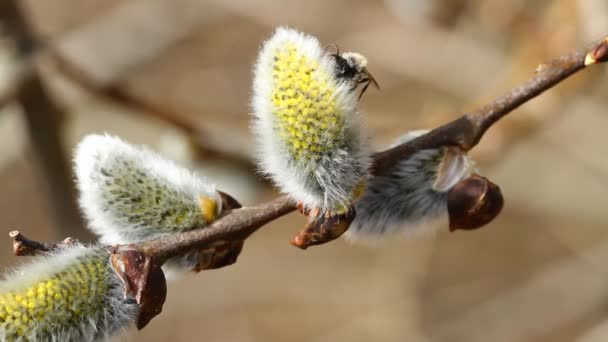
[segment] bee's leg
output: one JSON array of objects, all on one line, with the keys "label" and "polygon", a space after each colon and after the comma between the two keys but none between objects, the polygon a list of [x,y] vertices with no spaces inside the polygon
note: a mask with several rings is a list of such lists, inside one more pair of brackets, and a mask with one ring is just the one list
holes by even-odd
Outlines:
[{"label": "bee's leg", "polygon": [[365,92],[368,88],[371,83],[371,80],[367,78],[360,80],[359,84],[360,83],[365,83],[359,95],[358,100],[359,102]]}]

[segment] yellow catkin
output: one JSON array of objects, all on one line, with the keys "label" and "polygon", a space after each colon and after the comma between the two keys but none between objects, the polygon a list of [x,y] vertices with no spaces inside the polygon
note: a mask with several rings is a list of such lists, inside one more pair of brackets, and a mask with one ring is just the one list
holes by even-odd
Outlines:
[{"label": "yellow catkin", "polygon": [[97,254],[92,257],[90,256],[61,271],[18,290],[0,292],[0,332],[8,338],[16,339],[43,325],[45,321],[51,323],[48,328],[51,329],[55,326],[63,326],[67,327],[78,322],[84,316],[92,316],[104,308],[104,297],[109,288],[106,272],[110,272],[107,266],[107,257]]},{"label": "yellow catkin", "polygon": [[274,84],[272,93],[273,113],[277,123],[278,134],[284,141],[294,159],[306,161],[319,158],[326,152],[334,148],[343,131],[344,121],[340,109],[336,104],[333,91],[328,85],[331,76],[320,70],[317,62],[309,59],[292,44],[288,43],[277,49],[274,60],[273,69],[273,80]]},{"label": "yellow catkin", "polygon": [[216,201],[212,198],[205,196],[199,196],[199,204],[201,212],[202,215],[206,222],[209,223],[215,221],[217,209],[217,205]]}]

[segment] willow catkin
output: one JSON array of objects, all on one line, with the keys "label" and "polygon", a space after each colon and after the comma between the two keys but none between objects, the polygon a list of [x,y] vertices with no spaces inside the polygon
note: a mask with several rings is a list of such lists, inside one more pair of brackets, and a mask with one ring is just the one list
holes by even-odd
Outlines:
[{"label": "willow catkin", "polygon": [[[357,216],[344,236],[348,239],[364,241],[385,239],[395,235],[411,235],[421,233],[432,233],[443,227],[448,227],[447,203],[447,192],[459,182],[476,172],[475,162],[464,152],[452,147],[442,147],[422,150],[399,162],[384,174],[373,177],[368,183],[365,192],[355,205]],[[400,137],[392,146],[404,143],[426,132],[425,130],[418,130],[409,132]]]},{"label": "willow catkin", "polygon": [[134,299],[125,296],[121,281],[110,265],[110,254],[102,248],[93,246],[74,245],[52,253],[36,257],[28,264],[17,269],[0,282],[0,341],[91,341],[107,339],[119,330],[123,330],[136,320],[139,308]]},{"label": "willow catkin", "polygon": [[308,209],[318,209],[319,213],[341,211],[349,207],[362,188],[369,163],[369,154],[366,148],[367,141],[360,127],[359,119],[360,115],[356,108],[358,95],[354,91],[352,79],[339,77],[335,58],[324,50],[315,37],[287,28],[278,28],[262,46],[255,66],[252,103],[253,111],[253,130],[257,138],[258,160],[261,170],[271,178],[281,191],[289,195]]},{"label": "willow catkin", "polygon": [[[89,226],[100,238],[100,242],[111,245],[140,242],[209,225],[219,216],[222,210],[220,197],[214,186],[207,180],[145,148],[135,146],[109,135],[89,135],[80,142],[76,149],[74,160],[80,205],[89,222]],[[201,251],[194,251],[182,257],[177,257],[168,261],[165,268],[174,271],[193,269],[202,257]]]}]

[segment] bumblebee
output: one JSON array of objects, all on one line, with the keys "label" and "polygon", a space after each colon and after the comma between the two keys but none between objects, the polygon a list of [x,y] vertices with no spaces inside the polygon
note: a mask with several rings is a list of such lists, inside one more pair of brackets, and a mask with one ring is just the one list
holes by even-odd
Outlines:
[{"label": "bumblebee", "polygon": [[353,91],[358,85],[362,84],[363,86],[358,98],[360,99],[371,83],[376,89],[380,89],[379,84],[367,68],[368,62],[367,58],[361,54],[356,52],[347,52],[341,53],[337,47],[336,49],[336,53],[331,54],[335,60],[336,69],[335,71],[336,77],[353,82]]}]

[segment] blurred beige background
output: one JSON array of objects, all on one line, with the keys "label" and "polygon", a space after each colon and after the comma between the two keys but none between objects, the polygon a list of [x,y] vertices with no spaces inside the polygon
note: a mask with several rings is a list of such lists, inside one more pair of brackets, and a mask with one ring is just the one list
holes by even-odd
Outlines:
[{"label": "blurred beige background", "polygon": [[[608,201],[608,160],[606,156],[608,117],[608,75],[605,66],[597,66],[572,78],[520,109],[491,129],[474,153],[484,173],[501,186],[507,205],[497,220],[479,231],[442,234],[437,238],[396,241],[374,248],[348,244],[341,240],[303,252],[287,244],[305,220],[294,213],[271,224],[248,240],[236,266],[191,276],[170,285],[164,312],[142,331],[129,331],[116,341],[469,341],[608,341]],[[247,205],[276,197],[271,187],[256,176],[250,160],[251,138],[247,130],[251,69],[258,47],[276,25],[289,25],[318,36],[322,42],[365,54],[383,90],[369,89],[362,102],[375,145],[381,148],[405,130],[436,126],[488,100],[531,76],[536,66],[608,33],[608,3],[604,0],[506,1],[501,0],[269,1],[221,0],[29,0],[21,2],[38,36],[83,73],[86,83],[66,74],[51,57],[41,61],[45,84],[65,112],[62,136],[68,158],[75,143],[88,132],[109,132],[136,143],[148,144],[170,158],[201,171]],[[3,233],[16,229],[40,240],[58,239],[71,230],[54,223],[45,184],[50,181],[37,167],[19,105],[7,105],[0,114],[0,226]],[[0,263],[3,267],[20,262],[10,252],[8,237],[0,251]],[[111,86],[138,101],[136,105],[113,101],[107,90]]]}]

